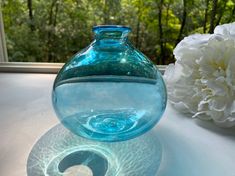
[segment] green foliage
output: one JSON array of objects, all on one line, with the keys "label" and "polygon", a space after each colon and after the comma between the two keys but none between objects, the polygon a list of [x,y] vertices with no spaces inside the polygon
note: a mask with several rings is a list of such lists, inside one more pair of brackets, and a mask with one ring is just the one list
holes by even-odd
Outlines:
[{"label": "green foliage", "polygon": [[[132,30],[130,37],[133,44],[142,51],[156,63],[162,63],[163,59],[165,64],[174,62],[172,52],[178,41],[178,37],[182,38],[193,33],[199,33],[208,32],[211,24],[212,0],[207,4],[207,0],[107,0],[47,0],[2,0],[2,10],[6,35],[8,53],[10,61],[37,62],[65,62],[74,54],[78,51],[84,48],[92,41],[93,35],[91,29],[94,25],[107,24],[118,24],[130,26]],[[235,21],[235,0],[218,0],[214,25]],[[159,24],[162,29],[162,33],[161,39],[159,36]],[[159,15],[161,15],[161,24],[159,21]],[[32,16],[28,15],[31,9]],[[183,25],[184,18],[187,22]],[[29,7],[29,2],[33,4]],[[185,9],[186,14],[182,13]],[[159,47],[161,42],[163,46]],[[160,54],[163,58],[159,58]],[[162,3],[159,11],[161,1]]]}]

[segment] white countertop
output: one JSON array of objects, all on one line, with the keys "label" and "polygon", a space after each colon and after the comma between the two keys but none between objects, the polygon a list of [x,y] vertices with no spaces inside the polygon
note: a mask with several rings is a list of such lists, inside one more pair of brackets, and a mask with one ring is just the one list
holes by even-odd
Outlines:
[{"label": "white countertop", "polygon": [[[51,92],[52,86],[55,76],[54,74],[32,74],[0,73],[0,176],[20,176],[27,175],[26,170],[27,158],[33,146],[41,136],[59,122],[54,113],[51,102]],[[181,114],[176,111],[169,105],[168,105],[165,113],[158,125],[153,129],[158,135],[163,147],[163,156],[161,165],[157,175],[164,176],[235,176],[235,128],[229,129],[221,129],[210,122],[206,122],[189,118],[185,115]]]}]

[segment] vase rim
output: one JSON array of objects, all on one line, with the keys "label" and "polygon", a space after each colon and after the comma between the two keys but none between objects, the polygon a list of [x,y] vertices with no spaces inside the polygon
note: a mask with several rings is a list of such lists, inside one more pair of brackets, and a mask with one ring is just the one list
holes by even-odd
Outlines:
[{"label": "vase rim", "polygon": [[96,25],[98,26],[94,26],[92,29],[93,32],[96,32],[98,30],[104,30],[102,29],[107,30],[105,29],[109,30],[113,30],[124,31],[130,32],[131,30],[131,28],[123,25]]}]

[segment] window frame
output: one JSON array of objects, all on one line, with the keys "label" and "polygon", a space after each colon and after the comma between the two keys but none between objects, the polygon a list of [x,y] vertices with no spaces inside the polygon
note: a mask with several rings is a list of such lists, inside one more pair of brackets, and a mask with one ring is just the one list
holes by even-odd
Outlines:
[{"label": "window frame", "polygon": [[0,62],[7,62],[8,60],[7,51],[5,37],[4,27],[2,13],[1,6],[0,9]]},{"label": "window frame", "polygon": [[[0,73],[3,72],[20,73],[50,73],[54,74],[59,72],[58,71],[63,67],[64,63],[46,63],[28,62],[0,62]],[[156,66],[162,74],[163,74],[167,66],[165,65],[156,65]]]},{"label": "window frame", "polygon": [[58,72],[64,64],[65,63],[46,63],[22,62],[0,62],[0,72],[4,72],[21,73],[58,73]]}]

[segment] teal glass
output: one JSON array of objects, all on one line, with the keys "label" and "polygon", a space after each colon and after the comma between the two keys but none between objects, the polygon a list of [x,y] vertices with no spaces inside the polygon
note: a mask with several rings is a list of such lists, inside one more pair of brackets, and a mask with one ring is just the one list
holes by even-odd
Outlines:
[{"label": "teal glass", "polygon": [[52,98],[55,111],[62,124],[75,134],[91,139],[101,141],[118,141],[127,140],[139,136],[152,128],[160,119],[166,107],[166,102],[167,98],[165,85],[163,80],[161,74],[153,63],[139,51],[132,46],[128,39],[128,33],[132,30],[128,27],[112,25],[106,26],[96,26],[92,28],[95,35],[95,40],[89,46],[72,57],[63,67],[58,74],[54,82]]}]

